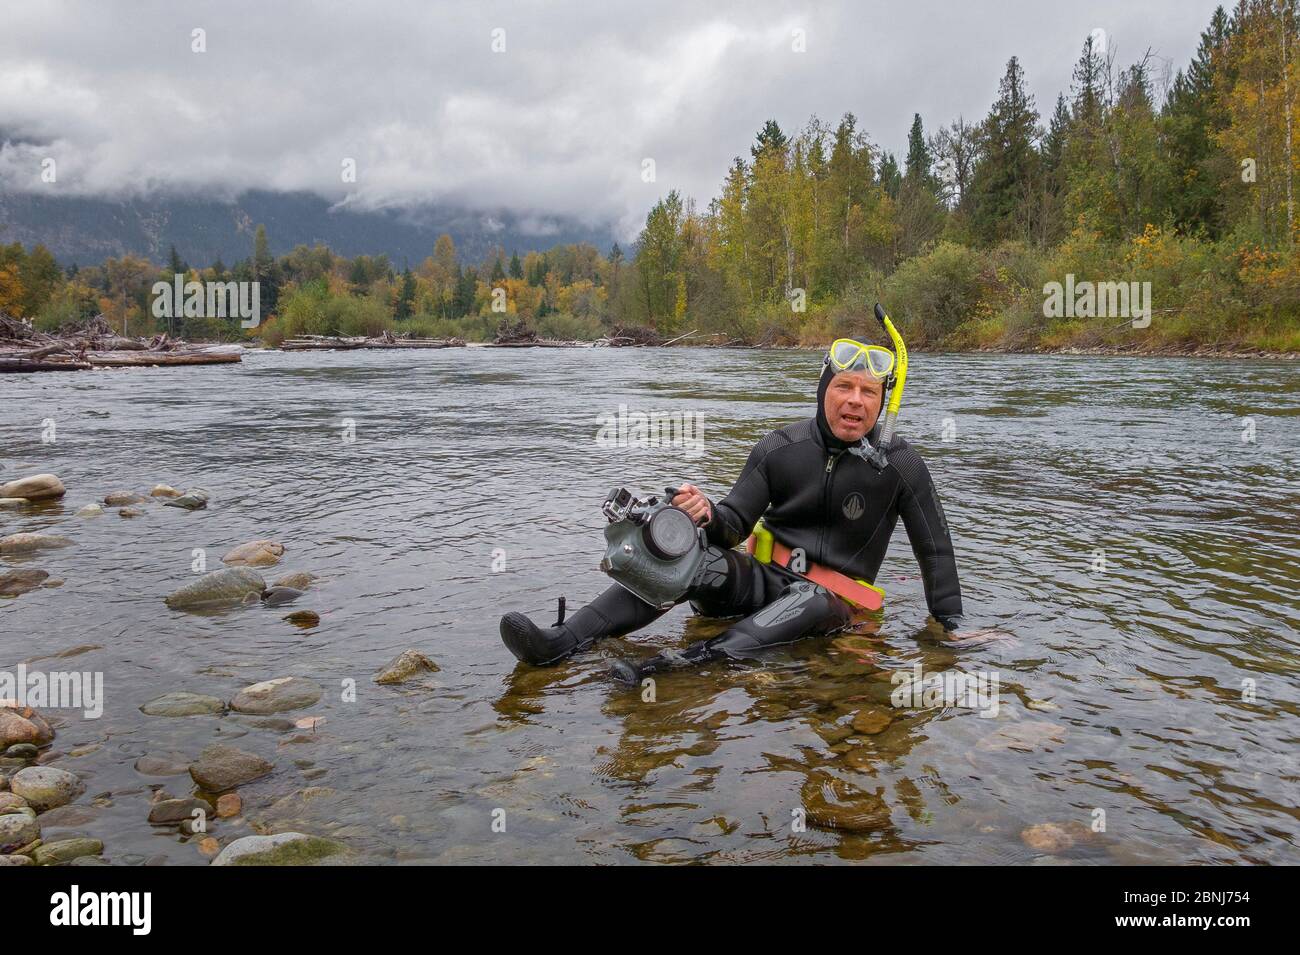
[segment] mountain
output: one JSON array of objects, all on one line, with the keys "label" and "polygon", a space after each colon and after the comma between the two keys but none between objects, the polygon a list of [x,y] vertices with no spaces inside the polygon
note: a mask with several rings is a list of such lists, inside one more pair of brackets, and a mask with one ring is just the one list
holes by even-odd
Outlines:
[{"label": "mountain", "polygon": [[453,236],[461,263],[476,264],[498,244],[509,253],[544,250],[558,244],[586,241],[605,252],[614,240],[611,232],[562,221],[549,221],[539,230],[534,219],[523,221],[508,213],[430,207],[417,210],[354,211],[332,208],[333,203],[312,193],[249,191],[232,200],[164,197],[117,200],[78,197],[68,198],[0,192],[0,243],[44,244],[63,265],[93,265],[130,252],[162,265],[174,243],[182,259],[197,267],[209,265],[219,256],[228,265],[251,255],[256,225],[264,223],[273,255],[284,254],[297,245],[323,243],[342,256],[387,254],[394,266],[415,265],[431,254],[436,238],[445,232]]}]

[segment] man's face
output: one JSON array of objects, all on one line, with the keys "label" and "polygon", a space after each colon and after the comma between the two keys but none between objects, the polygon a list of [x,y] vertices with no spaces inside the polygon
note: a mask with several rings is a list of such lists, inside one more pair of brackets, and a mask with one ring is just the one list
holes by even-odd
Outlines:
[{"label": "man's face", "polygon": [[863,372],[843,372],[835,375],[827,387],[824,403],[824,413],[832,432],[842,441],[853,443],[864,437],[876,421],[883,397],[884,384]]}]

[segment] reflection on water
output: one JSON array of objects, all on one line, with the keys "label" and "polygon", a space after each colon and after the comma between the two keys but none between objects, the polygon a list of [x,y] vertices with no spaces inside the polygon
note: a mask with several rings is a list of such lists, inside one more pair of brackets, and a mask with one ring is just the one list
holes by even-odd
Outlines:
[{"label": "reflection on water", "polygon": [[[973,636],[953,643],[927,627],[920,582],[902,527],[882,571],[887,613],[848,635],[805,642],[747,664],[721,663],[660,676],[653,704],[605,680],[607,660],[701,640],[726,626],[676,609],[645,630],[548,669],[518,668],[496,637],[496,617],[511,608],[549,619],[561,593],[576,607],[602,589],[600,500],[617,483],[649,491],[689,478],[717,496],[734,480],[753,442],[771,427],[809,414],[818,361],[812,353],[686,349],[254,354],[235,367],[0,378],[0,477],[52,470],[70,489],[63,503],[0,515],[0,533],[45,529],[74,539],[66,549],[0,560],[0,571],[40,567],[65,583],[0,601],[0,665],[103,671],[108,705],[99,721],[60,711],[55,764],[84,774],[88,793],[45,830],[100,837],[112,862],[203,863],[194,841],[145,821],[156,791],[187,795],[188,776],[144,776],[134,767],[144,754],[183,763],[217,740],[273,761],[275,772],[240,789],[244,813],[211,826],[221,843],[252,832],[294,829],[333,836],[370,862],[832,861],[1021,863],[1292,862],[1296,854],[1297,622],[1300,617],[1300,370],[1286,363],[1006,356],[916,356],[900,424],[934,471],[954,534]],[[288,548],[267,579],[302,569],[320,578],[293,608],[253,606],[200,615],[168,611],[161,598],[190,579],[196,549],[214,566],[230,546],[267,536]],[[297,673],[326,688],[319,704],[277,716],[145,717],[139,706],[172,689],[230,698],[247,684]],[[671,447],[612,449],[597,445],[598,417],[623,405],[635,410],[704,412],[704,457]],[[922,672],[996,675],[1000,688],[996,717],[965,706],[893,707],[894,675]],[[117,489],[146,490],[156,482],[210,489],[210,508],[192,513],[146,503],[141,518],[76,518],[79,506]],[[408,646],[429,654],[441,671],[413,684],[377,686],[370,677]],[[299,629],[283,619],[292,608],[319,612],[320,626]],[[45,418],[57,422],[57,442],[40,441]]]}]

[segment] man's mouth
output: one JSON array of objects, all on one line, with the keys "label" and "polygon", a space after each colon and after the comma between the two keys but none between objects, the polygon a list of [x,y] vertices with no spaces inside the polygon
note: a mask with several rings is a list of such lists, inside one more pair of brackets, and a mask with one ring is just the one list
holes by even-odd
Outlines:
[{"label": "man's mouth", "polygon": [[841,413],[841,419],[844,423],[852,425],[858,425],[863,423],[865,419],[863,417],[849,413]]}]

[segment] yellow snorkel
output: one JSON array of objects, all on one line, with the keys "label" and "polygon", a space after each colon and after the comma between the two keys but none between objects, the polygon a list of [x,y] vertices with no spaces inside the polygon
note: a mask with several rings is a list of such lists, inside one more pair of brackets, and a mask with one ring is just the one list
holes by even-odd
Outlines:
[{"label": "yellow snorkel", "polygon": [[874,308],[874,314],[891,339],[895,353],[895,367],[885,388],[891,392],[885,415],[884,423],[875,447],[867,459],[879,470],[883,470],[887,465],[887,452],[892,441],[895,423],[902,400],[908,366],[908,358],[905,343],[881,305],[877,302]]}]

